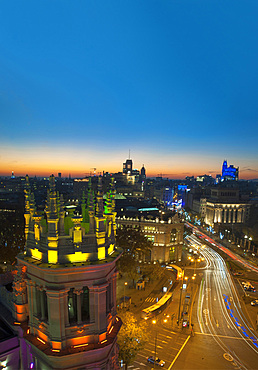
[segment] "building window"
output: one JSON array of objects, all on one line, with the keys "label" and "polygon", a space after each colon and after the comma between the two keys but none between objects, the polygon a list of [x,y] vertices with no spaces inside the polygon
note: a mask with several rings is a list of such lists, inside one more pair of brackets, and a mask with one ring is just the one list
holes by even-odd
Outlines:
[{"label": "building window", "polygon": [[68,293],[68,310],[69,322],[70,324],[76,322],[77,322],[77,296],[74,292],[74,288],[71,288],[69,292]]},{"label": "building window", "polygon": [[89,306],[89,291],[88,287],[83,287],[83,292],[81,294],[81,313],[82,321],[88,321],[90,317]]}]

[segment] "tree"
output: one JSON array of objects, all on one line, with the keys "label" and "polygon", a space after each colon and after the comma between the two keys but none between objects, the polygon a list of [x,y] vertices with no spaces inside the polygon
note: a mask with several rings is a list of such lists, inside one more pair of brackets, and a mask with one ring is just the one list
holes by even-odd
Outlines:
[{"label": "tree", "polygon": [[137,271],[138,264],[136,260],[131,254],[124,252],[122,256],[120,258],[117,263],[118,270],[123,273],[127,274],[129,278],[133,280],[133,284],[134,286],[134,281],[139,275]]},{"label": "tree", "polygon": [[140,227],[133,228],[133,227],[125,225],[117,229],[116,243],[118,247],[122,248],[125,253],[129,254],[137,260],[145,258],[149,253],[153,245],[151,241],[143,234]]},{"label": "tree", "polygon": [[124,361],[125,366],[125,370],[133,362],[137,354],[144,346],[148,338],[147,326],[146,321],[142,320],[139,323],[133,314],[129,312],[125,312],[121,317],[123,324],[120,330],[118,335],[119,355],[119,359]]},{"label": "tree", "polygon": [[117,246],[123,249],[123,254],[119,260],[117,264],[119,271],[127,274],[129,278],[133,280],[133,284],[134,286],[134,281],[139,276],[137,271],[138,265],[138,260],[144,260],[145,256],[149,255],[150,251],[152,247],[152,242],[147,239],[142,232],[140,227],[133,228],[130,226],[123,226],[117,230],[116,242]]}]

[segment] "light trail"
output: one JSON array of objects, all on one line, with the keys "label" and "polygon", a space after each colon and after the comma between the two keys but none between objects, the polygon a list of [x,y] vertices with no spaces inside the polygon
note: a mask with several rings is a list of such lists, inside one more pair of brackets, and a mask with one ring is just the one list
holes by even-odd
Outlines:
[{"label": "light trail", "polygon": [[247,268],[253,271],[258,273],[258,268],[250,263],[246,261],[241,257],[219,243],[215,241],[204,233],[200,231],[197,227],[188,222],[185,222],[186,226],[187,226],[192,229],[192,231],[202,239],[209,243],[213,246],[216,247],[222,251],[234,260],[238,261],[240,263]]},{"label": "light trail", "polygon": [[[234,283],[225,262],[218,252],[207,246],[202,249],[202,244],[195,234],[187,237],[188,241],[193,249],[197,250],[206,260],[206,265],[202,270],[204,274],[199,292],[197,313],[197,317],[201,333],[206,334],[210,334],[225,353],[232,357],[234,364],[241,369],[249,369],[248,365],[239,357],[243,357],[234,342],[230,342],[224,338],[232,337],[241,339],[253,353],[258,354],[258,339],[254,333],[250,328],[241,309],[241,305],[238,296]],[[218,318],[220,321],[220,325],[218,325]]]}]

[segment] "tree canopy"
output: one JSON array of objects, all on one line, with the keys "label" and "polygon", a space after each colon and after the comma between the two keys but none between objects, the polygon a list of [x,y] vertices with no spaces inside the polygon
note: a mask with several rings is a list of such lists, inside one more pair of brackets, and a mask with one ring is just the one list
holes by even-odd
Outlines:
[{"label": "tree canopy", "polygon": [[137,259],[140,259],[148,255],[152,247],[152,243],[142,232],[140,227],[123,226],[117,229],[117,233],[116,240],[117,246],[121,248],[128,254],[130,254]]},{"label": "tree canopy", "polygon": [[134,360],[137,354],[144,346],[148,338],[147,326],[146,321],[142,320],[138,322],[134,315],[130,312],[125,312],[121,317],[123,324],[120,330],[118,335],[119,355],[119,359],[123,360],[126,369]]},{"label": "tree canopy", "polygon": [[151,241],[146,238],[142,232],[140,227],[133,228],[130,226],[124,226],[117,229],[116,243],[118,247],[122,248],[124,252],[118,263],[118,267],[121,272],[127,273],[129,277],[133,280],[137,277],[137,268],[139,260],[144,260],[148,256],[153,245]]}]

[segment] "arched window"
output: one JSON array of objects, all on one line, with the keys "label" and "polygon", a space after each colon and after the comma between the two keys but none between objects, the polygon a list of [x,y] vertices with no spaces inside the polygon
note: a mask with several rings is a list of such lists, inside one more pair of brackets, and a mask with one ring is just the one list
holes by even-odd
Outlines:
[{"label": "arched window", "polygon": [[81,294],[81,313],[82,321],[88,321],[90,319],[89,304],[89,290],[87,286],[83,287],[83,292]]},{"label": "arched window", "polygon": [[74,288],[71,288],[69,292],[68,293],[68,310],[69,322],[72,323],[77,322],[77,296],[74,292]]}]

